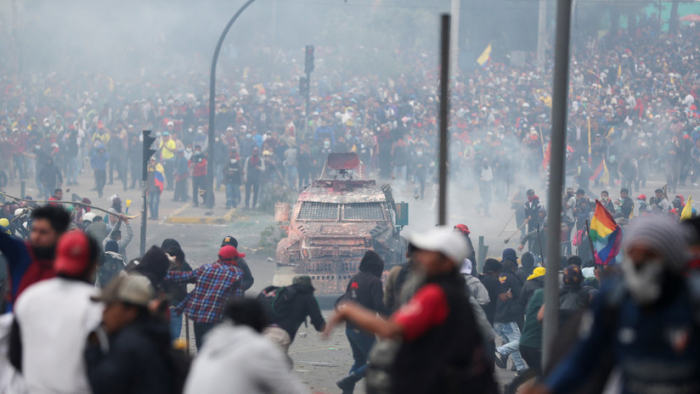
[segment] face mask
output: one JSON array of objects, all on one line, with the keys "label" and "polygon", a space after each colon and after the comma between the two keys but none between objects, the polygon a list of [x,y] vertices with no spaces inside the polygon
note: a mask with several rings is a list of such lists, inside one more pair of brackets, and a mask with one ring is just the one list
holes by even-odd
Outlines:
[{"label": "face mask", "polygon": [[196,132],[201,135],[202,134],[205,132],[201,129],[200,129]]},{"label": "face mask", "polygon": [[201,155],[201,151],[195,151],[195,153],[193,154],[197,155]]},{"label": "face mask", "polygon": [[646,261],[642,266],[637,266],[629,259],[625,259],[622,264],[622,268],[624,281],[633,299],[642,305],[646,305],[658,300],[661,295],[664,269],[662,261],[656,260]]},{"label": "face mask", "polygon": [[250,134],[246,134],[246,138],[250,139],[251,137],[252,139],[252,135]]},{"label": "face mask", "polygon": [[190,148],[186,148],[186,152],[189,152],[187,153],[192,152],[192,149]]},{"label": "face mask", "polygon": [[195,129],[190,128],[189,127],[188,132],[192,133],[194,130]]},{"label": "face mask", "polygon": [[324,148],[330,148],[330,142],[324,142]]},{"label": "face mask", "polygon": [[231,164],[234,164],[238,161],[236,159],[232,159],[230,160]]},{"label": "face mask", "polygon": [[423,154],[423,152],[419,151],[416,153],[418,157],[421,157]]}]

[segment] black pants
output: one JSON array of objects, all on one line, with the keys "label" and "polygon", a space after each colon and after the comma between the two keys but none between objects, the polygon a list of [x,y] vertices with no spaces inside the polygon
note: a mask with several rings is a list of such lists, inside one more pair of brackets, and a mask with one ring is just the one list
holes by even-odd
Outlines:
[{"label": "black pants", "polygon": [[201,349],[202,344],[203,346],[204,336],[218,323],[213,323],[193,322],[193,324],[196,346],[199,352]]},{"label": "black pants", "polygon": [[99,197],[102,197],[103,193],[103,189],[106,183],[107,176],[106,171],[107,170],[95,170],[96,187],[98,194]]},{"label": "black pants", "polygon": [[[245,204],[246,208],[251,207],[249,208],[255,209],[257,203],[260,186],[260,180],[249,180],[246,182],[245,193],[246,193]],[[251,189],[253,192],[253,203],[250,207],[249,204]]]},{"label": "black pants", "polygon": [[205,184],[206,180],[206,176],[195,176],[197,177],[192,177],[193,200],[194,206],[198,206],[199,200],[199,189],[206,190],[206,186]]},{"label": "black pants", "polygon": [[168,160],[163,160],[163,164],[165,175],[167,182],[167,190],[173,190],[174,186],[174,174],[175,160],[173,159],[166,159]]},{"label": "black pants", "polygon": [[174,200],[176,201],[180,201],[185,202],[187,199],[187,178],[177,181],[176,179],[175,184]]}]

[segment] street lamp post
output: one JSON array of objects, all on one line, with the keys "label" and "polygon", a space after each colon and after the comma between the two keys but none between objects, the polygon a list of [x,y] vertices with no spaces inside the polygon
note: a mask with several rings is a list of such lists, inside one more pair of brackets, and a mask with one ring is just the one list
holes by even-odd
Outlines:
[{"label": "street lamp post", "polygon": [[[216,68],[219,55],[223,42],[226,36],[233,24],[244,10],[256,0],[249,0],[241,6],[228,23],[222,33],[215,49],[212,61],[210,75],[209,110],[208,145],[207,149],[208,155],[206,187],[207,188],[205,204],[208,208],[214,207],[214,160],[215,122],[215,100]],[[196,199],[199,196],[192,196]]]}]

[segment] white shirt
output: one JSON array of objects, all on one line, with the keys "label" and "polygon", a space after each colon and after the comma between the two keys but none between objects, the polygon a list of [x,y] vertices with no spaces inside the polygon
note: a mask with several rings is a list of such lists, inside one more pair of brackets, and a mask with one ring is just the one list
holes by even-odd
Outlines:
[{"label": "white shirt", "polygon": [[96,290],[94,286],[86,283],[60,278],[53,278],[30,286],[22,294],[15,305],[15,318],[19,324],[22,341],[22,371],[29,394],[62,393],[70,394],[91,393],[86,373],[86,367],[84,359],[84,351],[88,335],[100,324],[102,315],[102,304],[90,300],[90,296],[95,295]]},{"label": "white shirt", "polygon": [[304,394],[309,392],[289,370],[287,361],[281,351],[268,339],[245,326],[235,326],[229,322],[224,322],[212,330],[207,336],[207,340],[201,351],[194,360],[185,385],[184,394],[227,394],[234,393],[257,394]]}]

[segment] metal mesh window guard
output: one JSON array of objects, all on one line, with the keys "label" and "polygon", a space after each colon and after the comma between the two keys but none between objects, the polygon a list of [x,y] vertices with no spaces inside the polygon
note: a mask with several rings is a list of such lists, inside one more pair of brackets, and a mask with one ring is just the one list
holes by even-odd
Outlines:
[{"label": "metal mesh window guard", "polygon": [[339,205],[332,203],[303,202],[298,217],[301,220],[338,220],[338,213]]},{"label": "metal mesh window guard", "polygon": [[355,203],[351,204],[346,204],[344,208],[344,213],[343,218],[346,220],[365,220],[369,221],[376,220],[384,220],[383,206],[382,203]]}]

